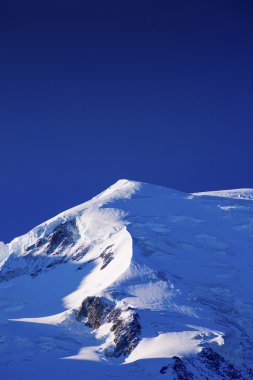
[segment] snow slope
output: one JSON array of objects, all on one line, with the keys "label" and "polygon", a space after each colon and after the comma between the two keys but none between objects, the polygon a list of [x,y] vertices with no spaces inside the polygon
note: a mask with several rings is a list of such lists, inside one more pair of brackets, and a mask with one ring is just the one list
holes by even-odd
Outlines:
[{"label": "snow slope", "polygon": [[215,191],[204,192],[194,193],[193,194],[198,196],[213,196],[220,197],[231,198],[240,199],[253,200],[253,189],[246,189],[248,188],[244,189],[223,190]]},{"label": "snow slope", "polygon": [[42,378],[68,378],[75,370],[75,379],[98,377],[102,379],[117,377],[139,379],[169,378],[182,379],[212,379],[253,378],[253,304],[252,300],[253,240],[253,189],[245,189],[189,194],[158,186],[125,180],[120,180],[102,193],[87,202],[60,214],[6,245],[0,243],[0,374],[3,379]]}]

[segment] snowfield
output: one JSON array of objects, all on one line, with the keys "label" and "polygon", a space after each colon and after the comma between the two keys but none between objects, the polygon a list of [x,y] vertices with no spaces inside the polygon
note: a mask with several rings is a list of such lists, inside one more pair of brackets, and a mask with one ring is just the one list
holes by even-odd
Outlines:
[{"label": "snowfield", "polygon": [[158,186],[125,180],[120,180],[96,197],[49,220],[8,244],[0,243],[0,375],[2,379],[66,379],[74,375],[75,379],[110,379],[114,378],[151,379],[253,379],[253,201],[253,189],[242,189],[189,194]]}]

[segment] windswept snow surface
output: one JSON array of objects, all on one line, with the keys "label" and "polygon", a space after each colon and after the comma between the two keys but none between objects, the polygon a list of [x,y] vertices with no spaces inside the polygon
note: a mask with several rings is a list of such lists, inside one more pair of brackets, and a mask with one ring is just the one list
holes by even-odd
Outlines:
[{"label": "windswept snow surface", "polygon": [[194,195],[201,196],[211,196],[220,197],[231,198],[240,199],[253,200],[253,189],[248,189],[243,188],[243,189],[223,190],[213,191],[205,192],[193,193]]},{"label": "windswept snow surface", "polygon": [[[2,379],[52,379],[56,378],[66,379],[74,373],[76,379],[111,378],[153,379],[162,377],[160,370],[174,355],[182,358],[196,355],[205,347],[210,347],[238,368],[253,368],[253,303],[252,299],[253,279],[253,189],[245,189],[189,194],[158,186],[125,180],[120,180],[102,193],[87,202],[60,214],[6,245],[0,243],[0,374]],[[121,311],[120,317],[127,321],[131,315],[129,308],[138,314],[141,331],[138,343],[128,356],[116,358],[105,355],[114,343],[115,333],[111,329],[112,325],[107,322],[94,331],[75,318],[84,298],[93,296],[105,299]],[[245,379],[251,379],[248,371]],[[213,373],[213,379],[221,379]]]}]

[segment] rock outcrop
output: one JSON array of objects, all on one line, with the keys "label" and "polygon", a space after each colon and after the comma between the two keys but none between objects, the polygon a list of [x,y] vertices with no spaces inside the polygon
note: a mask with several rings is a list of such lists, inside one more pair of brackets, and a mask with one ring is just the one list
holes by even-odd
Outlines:
[{"label": "rock outcrop", "polygon": [[127,355],[134,349],[139,341],[139,337],[141,332],[141,326],[139,322],[139,317],[136,312],[129,308],[126,310],[122,310],[106,299],[99,297],[86,297],[77,313],[77,319],[80,321],[84,321],[87,325],[93,329],[97,329],[106,323],[111,323],[111,327],[110,331],[114,334],[114,346],[111,351],[110,349],[106,350],[106,355],[118,357],[122,355]]},{"label": "rock outcrop", "polygon": [[17,252],[12,252],[2,266],[0,276],[0,281],[7,281],[12,279],[21,275],[29,275],[33,278],[40,274],[42,272],[53,268],[58,265],[66,262],[70,260],[78,261],[81,258],[87,253],[88,248],[86,247],[78,250],[73,253],[70,258],[68,255],[70,249],[80,237],[75,218],[66,221],[64,221],[56,226],[49,234],[42,236],[38,236],[32,244],[26,246],[21,254],[17,254]]},{"label": "rock outcrop", "polygon": [[196,355],[193,355],[181,358],[175,356],[169,360],[169,364],[161,368],[160,373],[172,380],[199,380],[203,379],[228,380],[233,380],[237,379],[246,380],[252,379],[252,370],[246,368],[243,372],[238,370],[237,368],[222,356],[209,347],[201,349],[203,350]]}]

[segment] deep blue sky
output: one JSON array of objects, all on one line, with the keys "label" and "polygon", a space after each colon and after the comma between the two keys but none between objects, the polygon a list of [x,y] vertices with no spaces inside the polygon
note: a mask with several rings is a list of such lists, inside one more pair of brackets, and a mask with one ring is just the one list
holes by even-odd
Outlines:
[{"label": "deep blue sky", "polygon": [[128,0],[74,1],[19,1],[1,1],[0,18],[0,157],[1,181],[0,206],[0,240],[7,241],[54,215],[93,196],[121,177],[154,183],[186,191],[200,191],[225,188],[252,187],[253,138],[253,5],[251,1]]}]

